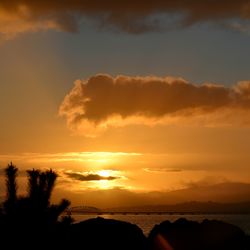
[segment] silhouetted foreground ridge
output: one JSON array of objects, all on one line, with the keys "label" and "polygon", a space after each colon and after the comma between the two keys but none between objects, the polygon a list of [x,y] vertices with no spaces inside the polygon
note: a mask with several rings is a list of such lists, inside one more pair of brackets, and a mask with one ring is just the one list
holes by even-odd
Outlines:
[{"label": "silhouetted foreground ridge", "polygon": [[44,171],[35,170],[27,171],[28,179],[28,192],[26,197],[17,197],[17,184],[16,180],[18,171],[16,167],[11,164],[5,170],[7,195],[2,207],[0,215],[0,249],[8,250],[17,249],[31,249],[35,250],[40,249],[69,249],[98,250],[102,249],[113,250],[220,250],[250,250],[249,237],[245,235],[243,231],[237,227],[229,224],[218,221],[210,221],[206,220],[201,223],[180,219],[173,223],[166,221],[154,227],[151,232],[147,239],[141,229],[137,226],[127,222],[100,218],[91,219],[78,223],[73,224],[70,216],[61,217],[62,212],[70,205],[69,201],[63,200],[57,205],[51,204],[50,199],[55,183],[57,176],[52,170]]},{"label": "silhouetted foreground ridge", "polygon": [[165,221],[160,224],[155,226],[150,233],[148,238],[149,242],[149,249],[160,250],[205,250],[249,250],[250,248],[249,236],[245,235],[245,234],[241,229],[236,226],[226,223],[220,221],[212,220],[205,220],[200,223],[193,221],[189,221],[183,218],[181,218],[174,222]]}]

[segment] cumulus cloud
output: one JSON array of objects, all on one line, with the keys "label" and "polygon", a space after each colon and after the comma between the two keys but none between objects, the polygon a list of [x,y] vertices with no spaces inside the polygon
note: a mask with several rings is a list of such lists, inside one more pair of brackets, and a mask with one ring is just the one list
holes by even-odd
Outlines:
[{"label": "cumulus cloud", "polygon": [[119,178],[120,177],[114,176],[102,176],[98,174],[94,174],[90,173],[84,174],[72,172],[66,172],[65,175],[70,178],[74,180],[83,181],[99,181],[104,180],[111,181]]},{"label": "cumulus cloud", "polygon": [[86,131],[97,130],[102,130],[108,127],[124,126],[130,124],[142,124],[146,125],[163,124],[183,124],[183,122],[208,126],[225,125],[249,125],[250,99],[250,81],[239,82],[234,87],[228,87],[208,83],[199,85],[189,83],[183,79],[170,77],[163,78],[157,77],[140,77],[118,76],[114,78],[108,75],[97,75],[85,80],[80,80],[76,81],[74,86],[70,93],[66,95],[60,107],[59,114],[66,117],[69,126],[74,129],[82,129]]},{"label": "cumulus cloud", "polygon": [[228,0],[213,1],[209,0],[200,1],[192,0],[164,0],[145,1],[141,0],[127,1],[108,0],[104,1],[98,0],[68,0],[62,1],[56,0],[52,1],[48,0],[2,0],[0,4],[0,32],[8,37],[17,33],[28,31],[36,31],[42,29],[54,29],[74,32],[77,30],[82,18],[92,19],[100,28],[113,28],[131,33],[138,33],[155,30],[163,28],[167,25],[167,19],[176,20],[176,26],[186,26],[201,22],[228,20],[232,19],[249,20],[250,16],[250,4],[249,0],[228,1]]}]

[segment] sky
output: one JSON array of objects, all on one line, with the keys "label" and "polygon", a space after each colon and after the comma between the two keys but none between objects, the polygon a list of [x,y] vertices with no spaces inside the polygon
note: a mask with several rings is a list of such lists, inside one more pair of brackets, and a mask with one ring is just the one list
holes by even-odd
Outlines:
[{"label": "sky", "polygon": [[[232,1],[192,0],[162,1],[158,0],[150,1],[135,0],[131,1],[98,0],[88,1],[59,1],[3,0],[0,4],[0,174],[1,187],[0,194],[4,195],[4,182],[3,169],[11,160],[19,169],[19,191],[25,192],[26,170],[32,168],[53,169],[59,174],[54,200],[66,196],[76,205],[86,204],[105,207],[153,203],[166,203],[186,201],[193,199],[204,200],[234,201],[236,196],[232,196],[232,189],[243,201],[248,199],[244,194],[250,190],[250,69],[250,0]],[[223,185],[221,197],[211,191],[217,185]],[[197,188],[197,195],[192,193]]]}]

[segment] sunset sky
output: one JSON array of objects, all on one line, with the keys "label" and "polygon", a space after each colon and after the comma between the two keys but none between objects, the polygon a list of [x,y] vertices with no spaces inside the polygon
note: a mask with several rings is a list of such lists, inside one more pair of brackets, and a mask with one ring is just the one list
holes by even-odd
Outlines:
[{"label": "sunset sky", "polygon": [[[209,200],[234,201],[232,197],[250,190],[250,0],[231,1],[159,0],[150,1],[82,0],[55,1],[43,0],[1,0],[0,5],[0,180],[0,196],[4,194],[3,168],[11,161],[20,169],[19,189],[21,193],[25,191],[25,170],[31,168],[54,169],[59,175],[54,199],[66,196],[76,205],[85,204],[103,207],[145,204],[152,201],[156,203],[167,203],[194,200]],[[222,187],[221,196],[211,191],[216,185]],[[194,189],[198,190],[195,195],[191,195]],[[249,199],[243,195],[240,200]],[[201,194],[202,189],[208,192]]]}]

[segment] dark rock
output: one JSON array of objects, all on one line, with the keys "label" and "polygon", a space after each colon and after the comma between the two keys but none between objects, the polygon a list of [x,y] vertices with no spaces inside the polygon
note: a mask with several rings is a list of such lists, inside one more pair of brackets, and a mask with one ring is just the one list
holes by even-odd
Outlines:
[{"label": "dark rock", "polygon": [[146,238],[143,233],[141,229],[137,226],[133,224],[126,222],[102,218],[98,217],[99,218],[91,219],[75,224],[73,224],[70,229],[65,236],[64,240],[67,240],[68,249],[80,249],[89,250],[101,249],[118,250],[144,250],[146,247]]},{"label": "dark rock", "polygon": [[224,222],[213,220],[205,220],[200,223],[183,219],[179,219],[173,223],[166,221],[162,222],[160,225],[156,225],[152,230],[148,238],[149,244],[150,249],[155,250],[200,250],[249,250],[249,242],[248,238],[241,229],[236,226]]},{"label": "dark rock", "polygon": [[[38,226],[31,227],[29,224],[25,223],[20,224],[16,223],[11,224],[0,221],[0,233],[1,249],[6,249],[45,250],[67,250],[73,249],[82,250],[107,250],[145,250],[147,240],[142,231],[139,227],[133,224],[126,222],[102,218],[98,217],[99,218],[90,219],[76,224],[68,225],[59,224],[52,227],[42,227]],[[33,224],[36,225],[35,221]]]}]

